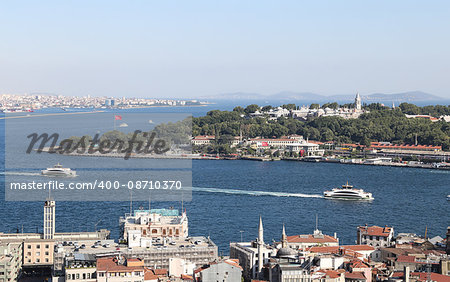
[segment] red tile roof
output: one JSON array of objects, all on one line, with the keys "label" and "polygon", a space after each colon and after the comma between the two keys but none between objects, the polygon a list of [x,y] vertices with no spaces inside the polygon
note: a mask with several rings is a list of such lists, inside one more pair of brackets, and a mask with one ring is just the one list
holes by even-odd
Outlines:
[{"label": "red tile roof", "polygon": [[403,262],[414,263],[416,258],[413,256],[405,255],[401,255],[397,257],[396,261],[399,262]]},{"label": "red tile roof", "polygon": [[358,252],[359,251],[374,251],[375,249],[374,247],[367,245],[341,245],[343,246],[339,246],[343,249],[350,250]]},{"label": "red tile roof", "polygon": [[327,246],[319,247],[315,246],[317,247],[312,247],[308,249],[309,252],[316,253],[320,253],[324,254],[331,253],[339,253],[339,246]]},{"label": "red tile roof", "polygon": [[345,272],[345,278],[354,279],[362,279],[366,280],[366,278],[363,273],[364,272]]},{"label": "red tile roof", "polygon": [[238,268],[242,270],[243,269],[239,264],[239,260],[237,259],[227,259],[225,260],[224,261],[224,262]]},{"label": "red tile roof", "polygon": [[341,273],[337,271],[333,270],[320,270],[316,273],[324,273],[327,278],[333,278],[331,279],[339,278],[341,275]]},{"label": "red tile roof", "polygon": [[307,235],[299,235],[287,236],[287,239],[288,243],[336,243],[339,241],[337,239],[333,237],[328,235],[324,235],[320,237],[314,237],[313,235],[309,234]]},{"label": "red tile roof", "polygon": [[[430,273],[431,277],[431,280],[438,282],[450,282],[450,276],[440,274],[436,273]],[[409,276],[413,276],[418,277],[418,280],[421,281],[427,281],[427,273],[423,272],[414,272]]]},{"label": "red tile roof", "polygon": [[392,228],[390,227],[369,226],[368,226],[360,226],[358,227],[362,235],[377,236],[388,237]]},{"label": "red tile roof", "polygon": [[436,150],[441,150],[442,148],[442,146],[425,145],[416,145],[404,144],[400,145],[394,144],[389,144],[378,142],[372,142],[371,144],[371,148],[378,149],[416,149],[420,150],[425,149],[431,150],[429,149]]},{"label": "red tile roof", "polygon": [[119,263],[115,257],[110,257],[108,258],[98,258],[97,261],[97,269],[98,271],[117,272],[127,272],[140,271],[144,271],[144,267],[142,266],[129,266],[122,264]]},{"label": "red tile roof", "polygon": [[166,276],[168,275],[168,269],[155,269],[153,270],[155,274],[159,276],[159,275]]},{"label": "red tile roof", "polygon": [[213,135],[210,136],[206,135],[199,135],[201,136],[196,136],[195,135],[194,140],[208,140],[215,139],[215,136]]},{"label": "red tile roof", "polygon": [[159,277],[155,274],[154,273],[152,269],[146,268],[145,269],[144,280],[157,280]]}]

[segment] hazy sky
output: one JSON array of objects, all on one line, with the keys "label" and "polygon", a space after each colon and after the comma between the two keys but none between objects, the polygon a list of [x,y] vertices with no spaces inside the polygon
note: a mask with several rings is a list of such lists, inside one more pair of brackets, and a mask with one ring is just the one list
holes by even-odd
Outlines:
[{"label": "hazy sky", "polygon": [[241,91],[269,94],[284,90],[333,94],[384,92],[388,93],[415,90],[421,90],[450,99],[450,1],[360,1],[229,1],[171,1],[167,0],[91,1],[20,1],[2,1],[0,7],[0,93],[52,92],[67,95],[97,95],[163,97],[191,97]]}]

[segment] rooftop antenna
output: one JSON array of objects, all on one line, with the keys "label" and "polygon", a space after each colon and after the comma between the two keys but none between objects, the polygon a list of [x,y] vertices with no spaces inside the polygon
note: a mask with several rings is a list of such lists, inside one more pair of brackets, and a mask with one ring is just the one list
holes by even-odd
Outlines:
[{"label": "rooftop antenna", "polygon": [[133,202],[132,197],[132,190],[130,190],[130,215],[132,215],[132,200]]},{"label": "rooftop antenna", "polygon": [[240,232],[241,240],[241,244],[243,241],[243,233],[246,232],[242,230],[238,231]]},{"label": "rooftop antenna", "polygon": [[318,215],[316,212],[316,230],[318,230]]},{"label": "rooftop antenna", "polygon": [[184,203],[184,198],[183,195],[184,197],[183,191],[182,189],[181,194],[181,213],[183,213]]}]

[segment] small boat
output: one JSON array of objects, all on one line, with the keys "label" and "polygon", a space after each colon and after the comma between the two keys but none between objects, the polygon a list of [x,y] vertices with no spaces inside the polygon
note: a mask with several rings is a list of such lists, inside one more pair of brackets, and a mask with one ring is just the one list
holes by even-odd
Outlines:
[{"label": "small boat", "polygon": [[350,186],[347,181],[347,184],[342,186],[341,188],[334,188],[330,191],[325,191],[324,193],[324,197],[329,199],[348,200],[372,200],[374,199],[371,193],[365,191],[361,189],[355,189],[351,184]]},{"label": "small boat", "polygon": [[128,124],[124,123],[122,123],[118,126],[121,127],[128,127]]},{"label": "small boat", "polygon": [[450,201],[450,195],[447,195],[447,200]]},{"label": "small boat", "polygon": [[63,177],[73,177],[77,176],[76,173],[76,171],[72,170],[69,168],[63,168],[61,164],[57,163],[59,164],[54,165],[54,167],[45,169],[47,170],[41,170],[42,175],[48,176]]}]

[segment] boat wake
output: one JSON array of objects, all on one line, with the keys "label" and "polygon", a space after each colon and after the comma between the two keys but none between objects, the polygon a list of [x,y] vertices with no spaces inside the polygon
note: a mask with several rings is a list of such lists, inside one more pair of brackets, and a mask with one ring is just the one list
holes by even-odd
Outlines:
[{"label": "boat wake", "polygon": [[192,187],[192,191],[203,192],[213,193],[236,194],[240,195],[261,196],[286,197],[312,198],[323,198],[323,195],[311,194],[292,193],[280,192],[257,191],[230,189],[210,188],[196,187]]},{"label": "boat wake", "polygon": [[25,176],[41,176],[41,173],[24,172],[0,172],[0,175],[8,175]]}]

